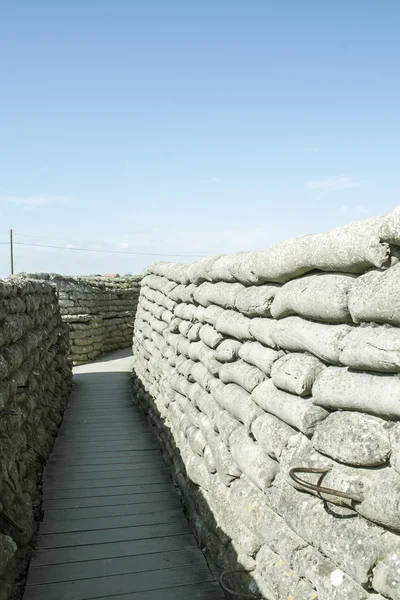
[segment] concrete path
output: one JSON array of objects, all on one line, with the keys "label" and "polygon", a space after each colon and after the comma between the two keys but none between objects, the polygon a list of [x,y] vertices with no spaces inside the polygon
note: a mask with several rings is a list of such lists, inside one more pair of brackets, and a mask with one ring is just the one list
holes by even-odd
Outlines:
[{"label": "concrete path", "polygon": [[211,574],[183,513],[179,498],[162,458],[157,440],[144,416],[132,402],[130,384],[131,360],[128,351],[119,351],[88,365],[75,368],[73,392],[51,456],[44,471],[43,498],[44,519],[40,528],[36,554],[31,562],[24,600],[87,600],[91,599],[136,600],[222,600],[224,596]]}]

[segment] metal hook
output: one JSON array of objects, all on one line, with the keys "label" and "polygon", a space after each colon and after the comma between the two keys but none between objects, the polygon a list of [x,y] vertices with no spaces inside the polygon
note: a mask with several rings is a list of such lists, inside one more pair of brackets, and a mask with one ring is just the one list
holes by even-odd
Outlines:
[{"label": "metal hook", "polygon": [[299,467],[289,469],[289,475],[294,482],[303,487],[317,492],[342,498],[350,500],[358,503],[363,501],[363,496],[355,496],[351,494],[322,486],[305,481],[300,478],[296,476],[296,473],[317,473],[324,474],[328,473],[331,469],[331,467],[323,468]]}]

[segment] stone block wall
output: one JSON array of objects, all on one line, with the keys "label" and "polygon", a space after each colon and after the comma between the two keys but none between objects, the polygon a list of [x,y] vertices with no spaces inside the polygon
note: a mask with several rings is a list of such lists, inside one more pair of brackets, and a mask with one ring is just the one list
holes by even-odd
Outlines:
[{"label": "stone block wall", "polygon": [[74,365],[84,364],[110,351],[130,347],[132,339],[133,325],[140,289],[140,276],[126,277],[66,277],[56,274],[38,274],[31,276],[52,282],[56,285],[59,291],[59,299],[63,321],[69,324],[70,339],[69,356]]},{"label": "stone block wall", "polygon": [[133,393],[157,430],[174,479],[181,489],[191,521],[200,541],[220,568],[241,566],[251,571],[251,578],[239,578],[234,585],[254,594],[257,589],[267,600],[400,600],[400,207],[387,216],[363,220],[324,234],[310,235],[284,242],[264,251],[210,257],[190,265],[163,263],[154,264],[143,279],[133,342],[134,364]]},{"label": "stone block wall", "polygon": [[7,280],[0,280],[0,504],[0,600],[6,600],[11,594],[17,567],[24,568],[24,559],[29,553],[29,543],[36,529],[35,514],[38,505],[37,488],[37,474],[49,454],[66,405],[71,383],[71,372],[67,359],[68,337],[67,327],[62,322],[55,286],[34,280],[16,278]]}]

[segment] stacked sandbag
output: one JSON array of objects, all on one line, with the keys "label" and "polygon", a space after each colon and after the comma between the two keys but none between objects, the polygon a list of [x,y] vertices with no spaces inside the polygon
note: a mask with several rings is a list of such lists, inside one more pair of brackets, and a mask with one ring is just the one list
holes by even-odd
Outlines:
[{"label": "stacked sandbag", "polygon": [[181,488],[191,522],[201,543],[221,568],[240,566],[253,570],[240,590],[250,593],[256,584],[263,597],[272,600],[364,600],[368,598],[400,600],[400,328],[400,247],[400,212],[397,208],[391,215],[361,221],[329,232],[290,240],[263,251],[211,257],[189,264],[155,263],[142,280],[133,341],[134,366],[133,383],[134,395],[158,433],[174,479]]},{"label": "stacked sandbag", "polygon": [[117,349],[126,348],[131,345],[134,319],[140,290],[140,276],[114,277],[102,277],[98,276],[84,277],[65,277],[54,274],[34,274],[35,278],[39,278],[53,282],[58,287],[61,312],[63,319],[69,326],[70,338],[69,357],[74,365],[84,364],[106,353]]},{"label": "stacked sandbag", "polygon": [[0,599],[6,600],[11,593],[15,572],[16,551],[22,560],[35,530],[35,512],[37,504],[37,473],[49,455],[66,403],[71,384],[71,370],[67,361],[68,339],[67,327],[62,321],[55,286],[41,281],[18,278],[0,281],[0,443],[1,453],[0,476]]}]

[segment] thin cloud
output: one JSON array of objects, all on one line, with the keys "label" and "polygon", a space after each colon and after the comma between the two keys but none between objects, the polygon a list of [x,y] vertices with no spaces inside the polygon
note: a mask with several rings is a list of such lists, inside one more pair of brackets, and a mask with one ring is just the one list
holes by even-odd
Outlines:
[{"label": "thin cloud", "polygon": [[42,195],[29,195],[25,196],[0,196],[0,203],[5,204],[9,204],[20,207],[25,211],[33,211],[38,210],[44,207],[55,206],[64,206],[70,204],[71,200],[66,197]]},{"label": "thin cloud", "polygon": [[356,180],[351,176],[340,176],[338,177],[331,177],[320,180],[306,182],[305,185],[306,188],[320,191],[324,195],[338,192],[354,188],[360,188],[364,186],[360,182]]},{"label": "thin cloud", "polygon": [[116,248],[122,249],[126,249],[129,248],[129,244],[127,242],[121,241],[116,243]]}]

